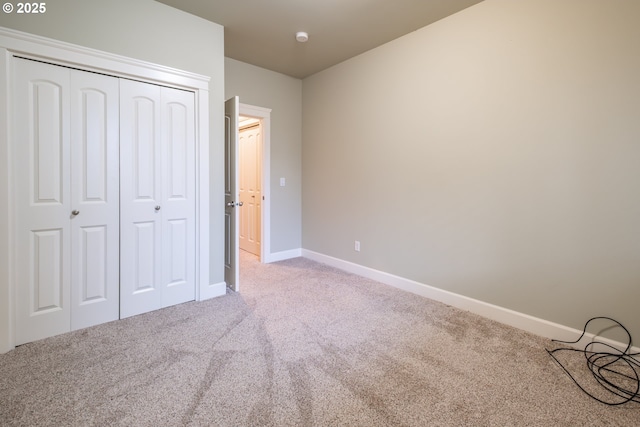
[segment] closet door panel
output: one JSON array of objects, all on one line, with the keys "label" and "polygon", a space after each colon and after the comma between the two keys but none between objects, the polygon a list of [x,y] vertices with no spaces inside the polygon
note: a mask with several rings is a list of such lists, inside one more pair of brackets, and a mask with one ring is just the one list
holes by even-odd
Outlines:
[{"label": "closet door panel", "polygon": [[71,326],[73,330],[119,319],[119,86],[117,78],[73,70],[71,74],[71,161],[72,172],[71,189],[72,223],[71,266],[72,270],[71,293],[72,301]]},{"label": "closet door panel", "polygon": [[49,230],[32,230],[30,237],[30,257],[34,268],[30,282],[31,314],[42,315],[63,311],[65,297],[64,276],[64,263],[63,254],[65,248],[63,244],[64,234],[62,229],[51,229]]},{"label": "closet door panel", "polygon": [[162,208],[163,234],[162,257],[162,283],[163,287],[162,306],[165,307],[195,299],[195,136],[194,93],[163,87],[161,92],[162,100],[162,157],[163,185]]},{"label": "closet door panel", "polygon": [[70,203],[69,192],[70,170],[69,121],[69,70],[38,62],[13,58],[13,103],[15,139],[12,143],[13,157],[13,173],[16,227],[16,265],[16,345],[36,340],[68,331],[70,327],[70,306],[69,302],[70,282]]},{"label": "closet door panel", "polygon": [[121,209],[120,236],[121,240],[120,261],[121,265],[120,300],[120,317],[122,318],[154,310],[162,306],[161,266],[162,230],[161,155],[161,140],[160,87],[153,85],[126,80],[120,80],[120,197]]}]

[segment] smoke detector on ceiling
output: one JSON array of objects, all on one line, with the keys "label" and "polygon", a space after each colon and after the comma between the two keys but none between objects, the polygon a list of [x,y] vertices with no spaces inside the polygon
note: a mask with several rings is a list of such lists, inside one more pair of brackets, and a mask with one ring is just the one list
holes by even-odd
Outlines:
[{"label": "smoke detector on ceiling", "polygon": [[307,42],[309,37],[307,32],[301,31],[300,31],[296,33],[296,39],[297,41],[302,43]]}]

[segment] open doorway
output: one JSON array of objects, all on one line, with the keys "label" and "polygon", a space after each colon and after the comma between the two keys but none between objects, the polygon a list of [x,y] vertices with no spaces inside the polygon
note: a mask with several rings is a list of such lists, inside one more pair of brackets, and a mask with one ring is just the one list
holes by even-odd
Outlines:
[{"label": "open doorway", "polygon": [[239,199],[242,207],[239,213],[239,223],[238,244],[240,249],[258,257],[261,263],[268,262],[270,246],[270,218],[269,214],[270,190],[270,164],[269,160],[270,146],[270,109],[239,103],[238,136],[238,184]]},{"label": "open doorway", "polygon": [[263,201],[262,186],[262,165],[263,133],[261,120],[240,115],[238,127],[238,152],[239,156],[238,167],[238,184],[239,200],[242,207],[239,214],[239,232],[238,236],[240,250],[247,252],[261,258],[262,222],[262,205]]},{"label": "open doorway", "polygon": [[260,166],[259,171],[254,171],[257,183],[260,187],[260,203],[259,228],[259,261],[265,263],[270,262],[270,147],[270,109],[243,104],[239,103],[239,98],[235,96],[225,101],[225,166],[224,170],[225,180],[225,236],[224,259],[225,282],[227,287],[233,291],[239,292],[240,287],[239,266],[240,250],[239,238],[240,230],[240,213],[244,204],[240,199],[239,184],[239,127],[240,116],[256,119],[259,123],[261,136],[260,143],[260,154],[256,154],[255,162],[259,162]]}]

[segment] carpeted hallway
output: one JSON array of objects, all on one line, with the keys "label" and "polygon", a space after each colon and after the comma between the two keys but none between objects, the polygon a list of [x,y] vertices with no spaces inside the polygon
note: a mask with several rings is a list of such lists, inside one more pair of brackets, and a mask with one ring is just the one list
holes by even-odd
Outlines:
[{"label": "carpeted hallway", "polygon": [[[640,404],[634,403],[616,407],[605,406],[583,394],[546,353],[551,341],[301,258],[262,266],[250,255],[242,254],[241,292],[203,302],[189,303],[28,344],[0,356],[0,426],[509,426],[637,426],[640,422]],[[567,361],[579,370],[585,362],[579,358]]]}]

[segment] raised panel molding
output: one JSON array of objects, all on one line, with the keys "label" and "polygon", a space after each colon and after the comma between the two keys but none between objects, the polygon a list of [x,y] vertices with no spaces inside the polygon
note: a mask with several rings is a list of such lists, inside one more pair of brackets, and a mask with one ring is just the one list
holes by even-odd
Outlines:
[{"label": "raised panel molding", "polygon": [[31,85],[31,108],[34,121],[31,125],[32,157],[34,175],[32,178],[34,186],[34,204],[51,203],[63,203],[62,196],[62,134],[61,89],[56,83],[41,81]]},{"label": "raised panel molding", "polygon": [[63,281],[62,272],[62,261],[61,254],[63,251],[63,229],[54,229],[52,230],[36,230],[32,231],[32,245],[33,257],[35,265],[33,271],[34,276],[30,282],[30,287],[33,305],[32,310],[32,314],[39,314],[50,311],[62,309],[63,303],[63,294],[62,285]]},{"label": "raised panel molding", "polygon": [[82,110],[83,114],[82,137],[84,178],[83,183],[83,201],[100,202],[106,201],[107,183],[107,124],[105,120],[107,112],[106,97],[103,92],[91,89],[82,90]]},{"label": "raised panel molding", "polygon": [[154,126],[156,122],[154,101],[147,98],[136,98],[134,101],[134,127],[136,131],[132,136],[132,140],[134,147],[133,151],[136,174],[134,175],[136,180],[135,184],[135,199],[153,199],[156,193],[155,182],[155,174],[157,171],[155,166],[156,152],[155,146],[156,138]]},{"label": "raised panel molding", "polygon": [[173,286],[177,284],[181,284],[187,282],[187,255],[190,249],[187,247],[188,219],[173,219],[168,221],[168,230],[165,243],[171,252],[171,256],[170,271],[168,275],[169,282],[166,286]]},{"label": "raised panel molding", "polygon": [[155,265],[157,261],[155,260],[156,248],[156,222],[141,222],[134,224],[135,236],[133,240],[135,244],[134,255],[137,261],[132,264],[135,270],[133,283],[135,284],[134,294],[154,289],[157,278],[155,276]]},{"label": "raised panel molding", "polygon": [[79,304],[81,305],[104,300],[107,296],[107,282],[108,278],[107,265],[107,225],[100,226],[82,227],[80,243],[83,246],[79,249],[84,261],[80,265],[85,267],[81,274],[81,285],[82,293]]},{"label": "raised panel molding", "polygon": [[170,187],[167,193],[168,199],[187,199],[187,176],[189,169],[187,162],[187,151],[188,147],[183,143],[188,139],[187,130],[187,112],[185,106],[178,103],[172,102],[167,105],[168,123],[169,130],[167,134],[169,139],[167,143],[170,154],[169,157],[169,167],[167,171],[169,178]]}]

